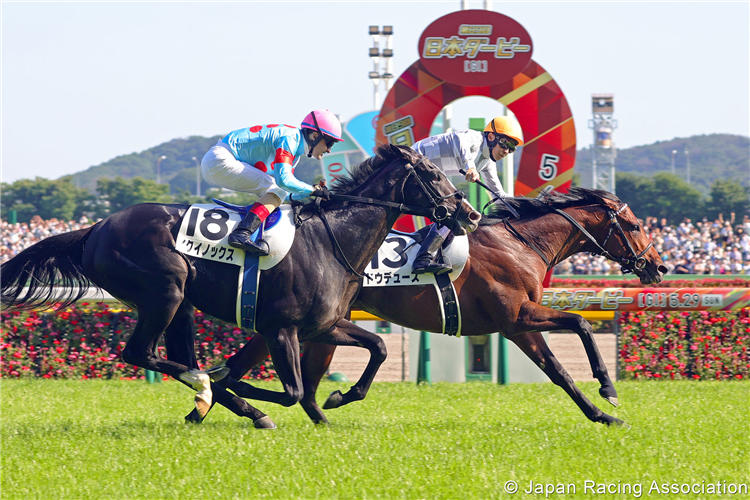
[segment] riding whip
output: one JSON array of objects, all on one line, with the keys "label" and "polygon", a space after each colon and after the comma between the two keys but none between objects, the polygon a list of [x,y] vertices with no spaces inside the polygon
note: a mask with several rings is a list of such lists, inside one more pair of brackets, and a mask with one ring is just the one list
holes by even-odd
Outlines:
[{"label": "riding whip", "polygon": [[[502,201],[508,210],[514,215],[516,219],[520,219],[520,216],[516,210],[500,196],[481,181],[477,180],[478,181],[474,181],[479,185],[484,188],[495,196],[495,199],[491,200],[491,202],[498,200]],[[466,171],[460,168],[459,171],[462,175],[466,175]]]}]

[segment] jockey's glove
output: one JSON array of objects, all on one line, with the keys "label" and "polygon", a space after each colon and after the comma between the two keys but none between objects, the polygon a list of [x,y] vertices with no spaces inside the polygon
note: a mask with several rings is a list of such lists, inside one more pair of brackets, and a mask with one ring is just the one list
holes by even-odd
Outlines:
[{"label": "jockey's glove", "polygon": [[331,194],[329,190],[326,186],[315,185],[311,196],[323,198],[325,200],[330,200],[330,196]]}]

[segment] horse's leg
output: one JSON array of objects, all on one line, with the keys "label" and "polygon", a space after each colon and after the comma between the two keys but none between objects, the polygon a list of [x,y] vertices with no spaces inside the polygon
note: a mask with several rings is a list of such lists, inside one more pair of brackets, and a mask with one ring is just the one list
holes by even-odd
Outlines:
[{"label": "horse's leg", "polygon": [[291,327],[287,329],[282,329],[274,334],[267,334],[263,336],[272,359],[275,370],[284,388],[284,392],[272,391],[255,387],[241,380],[236,380],[231,377],[225,377],[217,384],[227,387],[240,397],[272,402],[288,407],[294,405],[302,398],[303,388],[301,377],[301,373],[299,349],[299,343],[296,337],[296,327]]},{"label": "horse's leg", "polygon": [[358,401],[365,398],[371,384],[381,364],[385,361],[387,354],[385,344],[380,337],[357,326],[345,319],[341,319],[334,328],[314,338],[315,342],[333,345],[353,346],[367,349],[370,353],[370,359],[362,375],[355,385],[344,395],[338,390],[331,393],[323,406],[325,410],[339,407],[354,401]]},{"label": "horse's leg", "polygon": [[593,404],[580,390],[569,375],[551,352],[540,332],[527,332],[509,338],[536,364],[540,367],[553,383],[561,387],[574,401],[588,418],[593,421],[610,425],[627,425],[621,420],[604,413]]},{"label": "horse's leg", "polygon": [[[198,365],[195,353],[195,335],[194,308],[184,300],[165,332],[165,343],[168,359],[183,364],[192,369],[197,369]],[[242,399],[232,394],[216,384],[211,384],[211,389],[213,393],[213,402],[206,412],[202,413],[198,404],[189,415],[184,418],[188,422],[200,424],[215,403],[219,403],[240,417],[247,417],[252,419],[256,428],[275,428],[275,424],[263,413]]]},{"label": "horse's leg", "polygon": [[327,419],[318,405],[315,397],[318,386],[321,380],[326,373],[331,362],[336,346],[309,341],[303,344],[303,354],[301,360],[301,364],[303,387],[304,393],[300,403],[307,414],[315,423],[319,423],[328,424]]},{"label": "horse's leg", "polygon": [[580,315],[556,310],[545,307],[533,302],[526,302],[521,308],[518,319],[514,326],[516,331],[538,331],[566,329],[575,332],[581,340],[585,349],[594,376],[600,383],[599,394],[613,406],[618,406],[618,399],[616,390],[593,337],[593,330],[589,322]]}]

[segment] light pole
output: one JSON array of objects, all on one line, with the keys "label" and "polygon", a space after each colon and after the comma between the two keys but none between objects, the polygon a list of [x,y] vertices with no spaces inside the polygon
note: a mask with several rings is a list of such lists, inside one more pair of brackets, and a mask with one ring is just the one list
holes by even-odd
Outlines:
[{"label": "light pole", "polygon": [[167,158],[166,156],[162,155],[157,160],[156,179],[156,183],[159,184],[161,183],[160,172],[160,167],[161,161]]},{"label": "light pole", "polygon": [[671,173],[674,174],[675,174],[675,156],[677,152],[677,150],[672,150],[671,167]]},{"label": "light pole", "polygon": [[[369,50],[369,56],[372,60],[373,64],[373,70],[369,72],[368,77],[373,81],[374,87],[374,103],[373,107],[376,111],[379,107],[379,91],[380,81],[384,80],[386,93],[391,89],[391,82],[394,77],[392,73],[392,63],[393,53],[392,44],[393,26],[383,26],[382,29],[378,26],[369,26],[368,31],[372,38],[373,45]],[[385,41],[385,47],[381,53],[380,46],[381,34]],[[381,75],[380,66],[381,57],[384,61],[384,70]]]},{"label": "light pole", "polygon": [[196,196],[200,196],[200,187],[201,171],[201,167],[196,157],[192,157],[192,160],[194,160],[196,164],[197,168],[196,179]]},{"label": "light pole", "polygon": [[687,183],[689,184],[691,183],[690,170],[689,151],[687,150],[685,150],[686,161],[687,171]]}]

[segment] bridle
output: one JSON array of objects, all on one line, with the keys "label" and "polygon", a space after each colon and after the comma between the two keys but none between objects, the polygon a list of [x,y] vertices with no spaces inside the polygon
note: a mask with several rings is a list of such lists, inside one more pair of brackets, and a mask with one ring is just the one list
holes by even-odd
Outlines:
[{"label": "bridle", "polygon": [[[632,273],[636,270],[640,271],[645,268],[647,262],[644,256],[649,249],[653,246],[652,240],[640,254],[636,252],[622,227],[619,222],[617,216],[627,208],[628,204],[623,204],[619,209],[615,210],[608,208],[607,213],[610,220],[610,224],[606,238],[601,244],[571,216],[565,212],[559,209],[554,210],[564,217],[579,230],[598,248],[599,252],[591,252],[596,255],[600,255],[619,264],[624,274]],[[615,229],[626,244],[630,254],[629,256],[615,256],[605,249],[606,246]]]},{"label": "bridle", "polygon": [[[620,208],[616,210],[607,207],[607,213],[610,223],[607,235],[601,245],[580,223],[567,213],[555,207],[554,211],[562,216],[566,219],[575,227],[592,243],[597,247],[598,251],[591,252],[596,255],[601,255],[608,259],[618,263],[621,267],[622,273],[627,274],[644,269],[647,263],[646,259],[643,257],[646,253],[653,245],[652,240],[642,252],[637,253],[630,242],[618,220],[617,216],[625,210],[629,205],[623,204]],[[609,252],[605,247],[615,230],[618,232],[622,239],[626,244],[630,254],[629,256],[616,256]],[[547,266],[548,272],[550,268],[550,261],[538,248],[521,235],[512,227],[506,218],[505,223],[506,227],[510,226],[511,232],[518,237],[533,249],[540,256]],[[555,255],[554,261],[558,255]]]},{"label": "bridle", "polygon": [[[407,172],[400,186],[401,201],[405,199],[404,191],[409,178],[413,176],[421,190],[429,201],[431,207],[422,207],[358,196],[333,194],[329,196],[329,201],[337,201],[354,202],[393,208],[397,208],[401,213],[426,217],[439,225],[447,225],[452,221],[450,228],[454,227],[458,222],[458,208],[450,215],[448,206],[441,202],[456,196],[459,200],[458,207],[465,195],[462,191],[458,190],[445,196],[441,196],[429,185],[425,184],[415,169],[428,158],[422,157],[413,164],[407,162],[403,165]],[[355,270],[346,257],[332,231],[322,206],[323,198],[317,197],[314,204],[316,210],[323,222],[335,246],[341,255],[348,270],[359,277],[364,277]],[[297,213],[295,220],[298,227],[303,222]]]},{"label": "bridle", "polygon": [[413,164],[407,162],[404,167],[408,171],[402,182],[400,188],[401,200],[405,199],[405,187],[410,177],[414,176],[421,190],[428,200],[431,206],[427,208],[363,197],[346,195],[330,194],[330,201],[343,201],[358,202],[373,205],[385,206],[391,208],[398,208],[401,213],[426,217],[438,224],[447,226],[449,222],[453,221],[453,225],[458,222],[458,209],[449,218],[449,208],[441,202],[453,197],[459,198],[459,203],[466,195],[459,189],[445,196],[441,196],[430,186],[426,184],[416,172],[416,168],[428,158],[422,157]]}]

